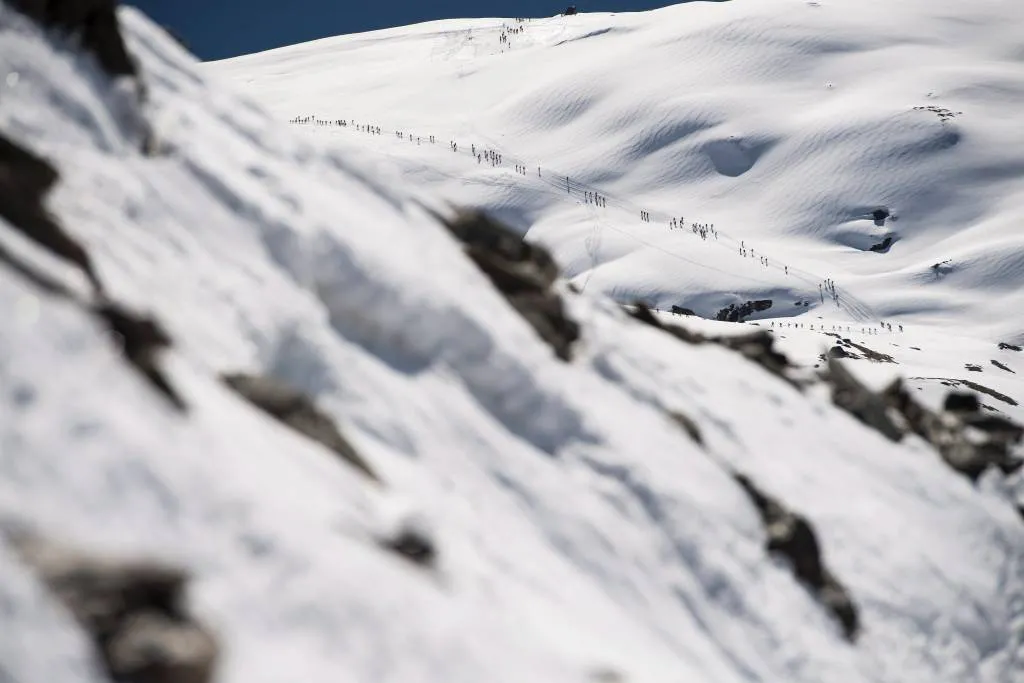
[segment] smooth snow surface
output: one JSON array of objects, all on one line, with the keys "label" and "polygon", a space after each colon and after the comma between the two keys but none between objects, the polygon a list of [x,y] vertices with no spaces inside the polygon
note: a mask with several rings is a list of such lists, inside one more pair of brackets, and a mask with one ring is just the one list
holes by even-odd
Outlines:
[{"label": "smooth snow surface", "polygon": [[[734,301],[771,297],[776,305],[762,316],[816,315],[862,323],[894,320],[947,326],[960,335],[1024,340],[1020,311],[1024,309],[1024,155],[1024,127],[1019,122],[1024,93],[1024,4],[1002,0],[965,3],[960,0],[739,0],[723,3],[686,3],[651,12],[553,17],[521,24],[505,19],[445,21],[312,42],[211,64],[208,71],[231,81],[283,120],[306,116],[381,126],[384,136],[362,138],[355,127],[315,131],[384,156],[423,192],[489,208],[552,248],[578,283],[625,301],[641,298],[666,310],[676,303],[707,315]],[[471,158],[472,147],[502,152],[504,164],[496,169]],[[828,278],[839,284],[839,307],[819,295],[818,284]],[[720,237],[703,242],[690,229],[693,224],[713,224]],[[587,190],[609,198],[602,210],[586,202]],[[410,145],[408,136],[436,136],[438,145]],[[879,208],[892,216],[876,223],[871,213]],[[670,230],[671,218],[685,219],[683,230]],[[870,251],[892,237],[887,253]],[[449,154],[449,141],[458,142],[460,155]],[[500,40],[509,26],[523,29]],[[809,310],[792,306],[809,299]]]},{"label": "smooth snow surface", "polygon": [[[62,174],[46,205],[89,249],[113,297],[155,313],[176,339],[164,365],[191,409],[179,415],[119,358],[96,321],[0,267],[0,516],[89,547],[170,557],[194,570],[193,610],[219,631],[225,652],[218,679],[226,683],[607,682],[933,683],[937,681],[1012,683],[1024,679],[1024,531],[1007,482],[994,473],[973,486],[916,437],[895,445],[832,406],[822,386],[802,392],[719,345],[690,346],[631,320],[601,291],[668,304],[694,299],[712,307],[776,292],[782,302],[817,296],[817,275],[839,281],[842,306],[811,308],[799,322],[878,328],[875,316],[899,314],[930,347],[920,376],[959,353],[988,352],[1024,374],[1022,358],[982,337],[1010,329],[991,312],[1017,301],[1012,168],[1024,131],[1006,118],[1019,100],[1021,10],[1016,3],[859,2],[692,4],[645,14],[536,20],[501,54],[494,21],[447,22],[326,41],[203,67],[134,9],[119,14],[149,91],[141,111],[124,83],[112,83],[68,42],[41,31],[0,2],[0,75],[0,127],[18,143],[51,160]],[[485,206],[551,246],[586,293],[559,286],[582,335],[571,363],[560,362],[423,207],[448,200]],[[0,681],[103,681],[84,636],[7,547],[0,545]],[[784,563],[766,554],[762,522],[729,471],[744,473],[815,524],[826,560],[862,610],[863,634],[853,645]],[[265,417],[219,384],[215,373],[241,369],[273,374],[317,398],[385,482],[377,487],[318,446]],[[880,202],[897,211],[900,240],[888,254],[863,253],[840,242]],[[381,548],[375,539],[410,521],[427,528],[441,555],[436,570],[424,570]],[[533,176],[548,164],[607,195],[607,209],[594,207]],[[313,125],[292,131],[282,120],[308,113],[389,125],[387,136]],[[85,292],[77,276],[0,223],[0,241]],[[670,212],[717,224],[718,245],[663,225]],[[930,91],[965,114],[949,125],[909,109]],[[501,167],[483,166],[463,153],[468,144],[508,150]],[[824,338],[799,329],[780,341],[813,356]],[[691,416],[704,436],[702,448],[667,416],[671,410]],[[261,106],[231,93],[211,69],[244,81]],[[769,268],[737,259],[740,239],[769,255]],[[930,260],[954,257],[951,278],[926,282]],[[393,133],[420,129],[444,137],[417,145]],[[144,120],[153,126],[158,154],[142,155]],[[930,142],[957,133],[958,143],[942,151]]]}]

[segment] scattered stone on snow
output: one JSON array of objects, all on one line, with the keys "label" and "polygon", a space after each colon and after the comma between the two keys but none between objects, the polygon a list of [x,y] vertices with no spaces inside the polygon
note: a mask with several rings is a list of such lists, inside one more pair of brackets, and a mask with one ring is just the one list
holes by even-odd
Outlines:
[{"label": "scattered stone on snow", "polygon": [[998,348],[1002,350],[1010,350],[1018,352],[1022,351],[1022,346],[1015,345],[1005,342],[999,342]]},{"label": "scattered stone on snow", "polygon": [[572,344],[579,338],[580,329],[577,323],[567,316],[560,296],[552,288],[558,276],[558,269],[554,260],[544,248],[528,243],[510,229],[481,211],[462,210],[451,218],[437,217],[463,243],[467,254],[510,303],[562,360],[570,361]]},{"label": "scattered stone on snow", "polygon": [[849,593],[825,565],[816,533],[807,519],[789,510],[780,502],[764,493],[747,477],[741,474],[734,474],[735,480],[746,492],[758,511],[766,532],[766,547],[768,551],[784,556],[789,562],[797,578],[809,588],[817,598],[840,623],[845,637],[851,641],[855,640],[860,630],[859,612]]},{"label": "scattered stone on snow", "polygon": [[207,683],[212,680],[219,650],[217,641],[212,632],[189,615],[184,608],[184,589],[189,577],[182,569],[159,562],[144,560],[123,560],[95,556],[18,531],[9,538],[26,564],[35,570],[53,593],[88,634],[97,648],[112,680],[130,683]]},{"label": "scattered stone on snow", "polygon": [[982,372],[982,368],[979,364],[965,363],[965,367],[968,371],[977,372]]},{"label": "scattered stone on snow", "polygon": [[224,383],[259,409],[298,432],[330,449],[371,479],[380,482],[379,478],[364,459],[340,432],[333,421],[307,396],[275,379],[269,377],[236,373],[221,376]]}]

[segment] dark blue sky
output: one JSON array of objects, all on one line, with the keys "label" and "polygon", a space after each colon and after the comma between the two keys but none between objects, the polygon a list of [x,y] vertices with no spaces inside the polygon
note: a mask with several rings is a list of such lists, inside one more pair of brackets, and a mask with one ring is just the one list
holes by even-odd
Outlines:
[{"label": "dark blue sky", "polygon": [[[124,0],[138,7],[182,38],[197,56],[205,60],[218,59],[329,36],[403,25],[441,18],[484,17],[541,17],[556,14],[572,3],[548,0],[365,0]],[[580,11],[635,11],[675,4],[670,0],[595,0],[575,3]]]}]

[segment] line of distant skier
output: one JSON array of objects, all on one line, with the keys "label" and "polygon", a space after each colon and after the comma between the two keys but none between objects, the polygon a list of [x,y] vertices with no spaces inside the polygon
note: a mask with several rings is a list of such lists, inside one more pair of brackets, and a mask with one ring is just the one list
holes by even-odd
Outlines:
[{"label": "line of distant skier", "polygon": [[[326,119],[311,115],[292,118],[290,123],[349,128],[372,135],[383,135],[382,127],[375,124],[360,124],[353,120],[341,119]],[[568,194],[572,195],[574,189],[579,190],[583,203],[601,208],[608,207],[608,198],[604,195],[586,188],[586,186],[574,181],[568,176],[554,176],[564,179],[564,185]],[[485,163],[497,168],[503,164],[503,155],[498,151],[470,144],[470,154],[481,165]],[[843,308],[840,291],[834,280],[826,278],[818,282],[819,298],[824,305],[826,294],[837,308]],[[719,234],[713,223],[690,223],[691,232],[706,241],[710,238],[719,241]],[[757,258],[761,267],[770,268],[771,262],[765,254],[758,256],[753,248],[746,245],[744,240],[740,240],[738,250],[741,257]],[[417,136],[401,130],[395,130],[396,138],[420,144],[425,140],[429,144],[437,144],[436,136]],[[688,227],[684,216],[667,218],[668,230],[680,230]],[[639,209],[640,220],[649,223],[653,221],[652,213],[644,209]],[[528,175],[528,167],[524,164],[515,164],[515,172],[521,175]],[[450,150],[455,153],[459,152],[458,142],[452,139],[449,143]],[[790,273],[789,265],[779,264],[787,277]],[[541,167],[537,166],[537,177],[544,178]]]}]

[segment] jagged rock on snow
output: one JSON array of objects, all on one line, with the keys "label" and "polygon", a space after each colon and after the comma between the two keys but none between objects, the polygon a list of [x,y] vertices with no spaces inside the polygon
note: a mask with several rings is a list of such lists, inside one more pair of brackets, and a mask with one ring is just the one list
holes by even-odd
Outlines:
[{"label": "jagged rock on snow", "polygon": [[773,302],[769,299],[764,300],[748,301],[741,304],[730,304],[716,313],[715,319],[720,321],[735,322],[741,322],[745,321],[747,317],[757,312],[761,312],[772,308]]},{"label": "jagged rock on snow", "polygon": [[50,163],[16,144],[0,134],[0,216],[26,237],[50,251],[54,255],[80,268],[99,293],[103,291],[86,249],[65,231],[48,213],[43,205],[43,201],[58,179],[58,173]]},{"label": "jagged rock on snow", "polygon": [[189,575],[182,569],[159,561],[119,559],[94,555],[19,531],[10,535],[10,540],[26,564],[35,570],[43,581],[86,631],[97,648],[112,680],[130,683],[207,683],[212,680],[218,655],[218,643],[212,632],[189,616],[184,607],[184,591]]},{"label": "jagged rock on snow", "polygon": [[271,377],[235,373],[222,376],[224,383],[259,409],[300,433],[330,449],[374,481],[380,481],[378,476],[364,459],[341,433],[335,424],[311,399],[300,392]]},{"label": "jagged rock on snow", "polygon": [[478,267],[489,277],[496,288],[504,294],[510,303],[553,349],[558,357],[566,361],[570,360],[572,344],[579,338],[579,327],[566,313],[560,297],[551,289],[558,275],[557,265],[545,248],[526,242],[507,227],[480,211],[460,211],[449,219],[441,219],[455,237],[464,243],[466,252]]},{"label": "jagged rock on snow", "polygon": [[93,311],[109,328],[112,338],[118,345],[126,358],[147,380],[156,389],[162,394],[179,410],[185,410],[187,406],[162,369],[160,361],[161,353],[172,345],[171,337],[157,320],[135,313],[120,305],[112,302],[105,302],[94,306]]},{"label": "jagged rock on snow", "polygon": [[831,388],[831,396],[834,404],[852,415],[865,424],[875,429],[891,441],[899,441],[905,435],[905,429],[882,397],[866,388],[843,364],[834,358],[830,357],[825,378]]},{"label": "jagged rock on snow", "polygon": [[789,510],[779,501],[765,494],[748,477],[735,473],[734,478],[748,495],[760,514],[766,533],[766,548],[771,552],[780,554],[788,559],[796,576],[811,590],[840,623],[846,638],[852,641],[857,637],[860,627],[858,610],[848,591],[825,566],[816,533],[807,519]]}]

